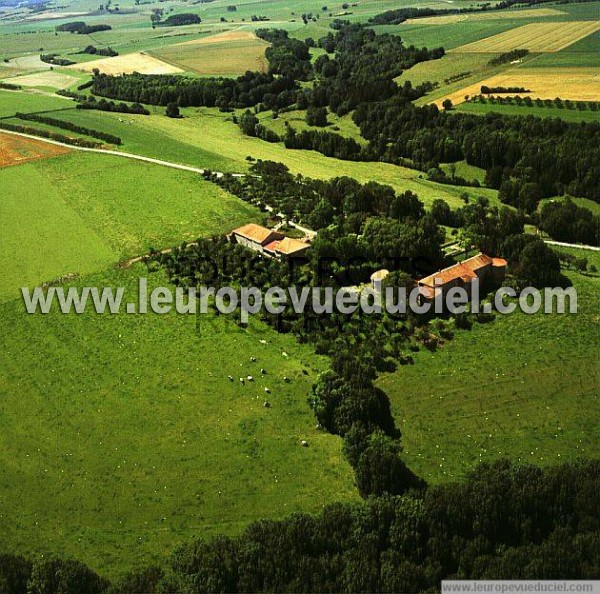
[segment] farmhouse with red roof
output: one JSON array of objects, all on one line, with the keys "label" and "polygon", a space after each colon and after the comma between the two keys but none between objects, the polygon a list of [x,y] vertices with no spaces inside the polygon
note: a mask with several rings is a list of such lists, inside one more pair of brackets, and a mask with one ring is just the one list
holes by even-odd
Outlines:
[{"label": "farmhouse with red roof", "polygon": [[469,294],[473,280],[478,279],[481,286],[487,284],[499,285],[504,280],[507,262],[501,258],[494,258],[481,253],[475,256],[434,273],[418,281],[419,292],[425,299],[430,300],[434,299],[437,290],[442,292],[444,296],[451,288],[458,287],[465,288]]},{"label": "farmhouse with red roof", "polygon": [[256,224],[251,223],[234,230],[229,235],[231,241],[239,244],[269,256],[281,259],[301,255],[310,247],[307,242],[296,239],[286,237],[281,233],[269,229]]}]

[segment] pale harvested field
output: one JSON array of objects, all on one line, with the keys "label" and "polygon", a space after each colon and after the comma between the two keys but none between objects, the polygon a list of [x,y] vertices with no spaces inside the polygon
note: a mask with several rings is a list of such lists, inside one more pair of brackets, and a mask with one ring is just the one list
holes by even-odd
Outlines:
[{"label": "pale harvested field", "polygon": [[450,51],[461,53],[506,52],[516,49],[527,49],[532,52],[541,53],[557,52],[592,34],[600,29],[600,21],[571,21],[564,22],[531,23],[472,43],[461,46]]},{"label": "pale harvested field", "polygon": [[90,14],[89,12],[66,12],[48,11],[29,16],[22,20],[32,21],[36,21],[56,19],[69,18],[75,17],[86,16]]},{"label": "pale harvested field", "polygon": [[235,30],[231,31],[226,31],[200,39],[188,41],[176,45],[204,45],[224,42],[243,41],[249,41],[258,39],[254,32],[245,30]]},{"label": "pale harvested field", "polygon": [[48,71],[41,72],[14,77],[10,79],[11,84],[15,84],[26,87],[50,87],[58,89],[64,89],[76,83],[78,79],[76,77],[54,71]]},{"label": "pale harvested field", "polygon": [[185,70],[190,70],[203,75],[240,75],[249,70],[265,72],[267,68],[265,52],[269,44],[256,36],[252,31],[236,30],[224,32],[201,39],[189,41],[165,47],[151,53],[158,58]]},{"label": "pale harvested field", "polygon": [[135,72],[142,74],[173,74],[182,72],[182,69],[167,63],[157,58],[141,52],[137,52],[109,58],[104,58],[74,65],[68,68],[90,72],[97,68],[103,73],[111,75],[128,74]]},{"label": "pale harvested field", "polygon": [[534,99],[553,99],[557,97],[578,101],[600,101],[600,71],[593,68],[515,68],[470,85],[436,100],[435,104],[441,107],[443,101],[448,97],[454,105],[464,102],[465,95],[471,96],[480,94],[480,87],[483,85],[491,87],[523,87],[530,90],[530,93],[518,93],[522,96],[528,96]]},{"label": "pale harvested field", "polygon": [[447,15],[410,19],[406,20],[406,24],[415,25],[441,25],[467,21],[500,20],[516,19],[537,18],[564,15],[564,11],[548,8],[539,8],[537,9],[514,11],[494,11],[492,10],[478,13],[466,14]]},{"label": "pale harvested field", "polygon": [[68,148],[27,138],[0,132],[0,167],[12,166],[39,159],[48,158],[64,154],[71,151]]}]

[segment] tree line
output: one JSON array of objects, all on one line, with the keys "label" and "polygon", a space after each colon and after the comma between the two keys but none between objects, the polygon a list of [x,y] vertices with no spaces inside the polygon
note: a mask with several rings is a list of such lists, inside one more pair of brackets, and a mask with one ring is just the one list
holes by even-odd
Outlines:
[{"label": "tree line", "polygon": [[82,21],[76,21],[74,22],[66,23],[56,26],[55,30],[58,32],[67,32],[79,34],[84,34],[89,35],[98,32],[112,30],[112,26],[104,24],[92,25],[88,25]]},{"label": "tree line", "polygon": [[[493,5],[488,2],[475,6],[460,8],[445,8],[441,9],[431,8],[414,8],[414,7],[395,9],[384,12],[374,16],[368,21],[374,25],[397,25],[402,23],[409,19],[415,19],[434,16],[444,16],[448,15],[503,10],[511,8],[516,5],[523,6],[533,6],[550,2],[554,3],[556,0],[503,0]],[[562,0],[560,3],[566,4],[571,2],[590,1],[593,0]]]},{"label": "tree line", "polygon": [[99,148],[103,144],[83,138],[73,138],[56,132],[38,128],[1,121],[0,124],[0,128],[7,130],[46,138],[67,144],[89,148]]},{"label": "tree line", "polygon": [[248,108],[262,103],[265,109],[281,108],[294,104],[298,87],[296,81],[288,77],[249,72],[236,79],[208,78],[201,79],[182,76],[166,75],[143,75],[136,73],[117,77],[99,73],[95,75],[91,93],[110,99],[165,106],[173,101],[181,107],[193,106],[218,107],[225,111],[235,108]]},{"label": "tree line", "polygon": [[92,137],[114,145],[121,145],[122,141],[120,137],[104,132],[84,127],[70,122],[49,117],[33,113],[26,114],[17,112],[15,116],[18,119],[40,123]]}]

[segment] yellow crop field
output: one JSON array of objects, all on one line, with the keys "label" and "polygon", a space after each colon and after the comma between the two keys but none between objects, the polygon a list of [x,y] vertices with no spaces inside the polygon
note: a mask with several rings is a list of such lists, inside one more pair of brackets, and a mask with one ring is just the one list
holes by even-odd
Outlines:
[{"label": "yellow crop field", "polygon": [[496,11],[492,10],[483,12],[468,14],[445,15],[411,19],[406,20],[406,24],[415,25],[441,25],[467,21],[499,20],[518,19],[539,18],[564,15],[563,11],[550,8],[539,8],[527,10]]},{"label": "yellow crop field", "polygon": [[461,46],[451,51],[459,53],[475,53],[506,52],[516,49],[527,49],[532,52],[544,53],[557,52],[588,36],[600,30],[600,21],[571,21],[569,22],[551,22],[527,24],[481,40]]},{"label": "yellow crop field", "polygon": [[91,72],[96,68],[100,70],[100,72],[111,75],[128,74],[135,72],[142,74],[172,74],[182,72],[182,69],[164,62],[157,58],[142,52],[135,52],[137,53],[126,54],[114,57],[100,59],[82,63],[69,67],[69,68]]},{"label": "yellow crop field", "polygon": [[250,31],[236,30],[224,32],[201,39],[186,42],[162,48],[152,53],[156,57],[185,70],[189,70],[206,75],[239,75],[244,73],[248,70],[259,71],[266,71],[267,63],[265,56],[265,51],[269,44]]},{"label": "yellow crop field", "polygon": [[557,97],[577,101],[600,101],[600,72],[593,68],[556,68],[515,68],[470,85],[436,100],[435,104],[441,107],[443,101],[448,98],[456,105],[463,102],[466,95],[472,96],[480,94],[480,89],[482,85],[490,87],[523,87],[529,90],[529,93],[519,93],[520,96],[528,96],[534,99],[553,99]]},{"label": "yellow crop field", "polygon": [[25,87],[49,87],[59,89],[64,89],[76,83],[78,79],[73,76],[56,72],[56,71],[47,70],[46,71],[14,77],[10,81],[11,83]]}]

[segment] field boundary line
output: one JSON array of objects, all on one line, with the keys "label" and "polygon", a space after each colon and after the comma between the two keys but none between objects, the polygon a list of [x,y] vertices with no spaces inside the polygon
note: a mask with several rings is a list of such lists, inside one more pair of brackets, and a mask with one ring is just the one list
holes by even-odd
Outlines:
[{"label": "field boundary line", "polygon": [[[101,154],[116,156],[140,161],[164,166],[185,171],[196,173],[203,175],[207,170],[197,167],[181,164],[136,154],[108,149],[93,148],[76,146],[45,138],[29,134],[0,129],[1,133],[14,135],[36,140],[47,143],[65,147],[73,150]],[[212,171],[218,177],[225,175],[221,172]],[[234,176],[242,177],[246,174],[234,173]]]}]

